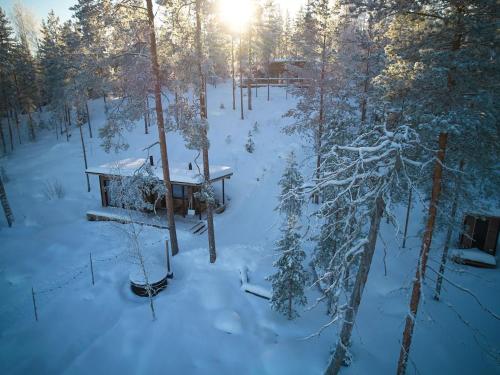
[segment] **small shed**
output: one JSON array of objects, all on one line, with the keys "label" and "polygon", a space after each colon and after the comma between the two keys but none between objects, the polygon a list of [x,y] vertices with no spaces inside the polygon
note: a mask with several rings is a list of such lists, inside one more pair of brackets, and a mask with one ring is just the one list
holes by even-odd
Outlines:
[{"label": "small shed", "polygon": [[496,255],[500,228],[500,217],[494,216],[485,216],[477,214],[468,214],[464,216],[463,229],[460,238],[460,248],[476,248],[494,256]]},{"label": "small shed", "polygon": [[[206,203],[202,201],[198,198],[196,193],[200,192],[203,184],[203,170],[202,165],[199,171],[195,163],[188,162],[184,163],[170,163],[169,167],[174,207],[174,213],[184,216],[188,215],[188,211],[200,216],[206,209]],[[155,165],[152,155],[149,160],[142,158],[130,158],[108,163],[95,167],[91,167],[86,170],[86,174],[98,176],[101,195],[101,203],[103,207],[111,206],[116,207],[113,197],[108,188],[111,180],[126,178],[132,176],[143,165],[147,162],[151,164],[153,172],[157,178],[163,181],[163,173],[161,165]],[[211,184],[220,183],[221,187],[219,197],[216,197],[216,208],[220,212],[224,210],[226,202],[225,189],[225,180],[230,178],[233,174],[232,170],[229,166],[215,165],[210,165],[210,180]],[[158,200],[156,209],[166,209],[166,201],[164,197],[163,199]]]}]

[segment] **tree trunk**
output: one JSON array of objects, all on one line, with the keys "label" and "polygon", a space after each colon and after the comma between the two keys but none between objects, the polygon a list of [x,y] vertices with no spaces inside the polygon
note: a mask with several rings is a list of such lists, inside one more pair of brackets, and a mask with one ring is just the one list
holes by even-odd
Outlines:
[{"label": "tree trunk", "polygon": [[[440,296],[444,272],[448,256],[448,252],[455,222],[456,215],[458,207],[458,192],[460,185],[461,176],[459,175],[457,178],[457,182],[454,188],[454,192],[451,211],[448,225],[442,257],[436,284],[436,288],[434,298],[435,300],[439,300]],[[460,160],[459,168],[460,174],[463,170],[464,166],[464,160]]]},{"label": "tree trunk", "polygon": [[407,316],[403,335],[401,349],[398,364],[397,375],[405,375],[409,352],[412,340],[414,326],[421,295],[421,284],[425,274],[427,261],[432,239],[435,221],[437,213],[438,201],[441,190],[442,168],[442,164],[444,160],[448,134],[446,133],[440,133],[439,138],[439,149],[433,175],[433,183],[427,223],[423,238],[422,246],[414,280],[413,285],[410,303],[410,312]]},{"label": "tree trunk", "polygon": [[[370,45],[368,45],[366,58],[365,65],[365,75],[363,87],[363,97],[361,101],[360,107],[361,115],[361,122],[365,122],[366,118],[367,106],[367,95],[369,86],[370,76],[370,62],[371,50]],[[372,25],[372,20],[369,15],[368,22],[368,35],[371,35]]]},{"label": "tree trunk", "polygon": [[375,202],[375,206],[371,214],[370,227],[368,237],[368,241],[361,256],[360,263],[355,282],[350,298],[349,304],[344,318],[340,335],[335,351],[325,372],[326,375],[337,375],[343,363],[349,345],[352,332],[364,289],[370,269],[382,218],[385,204],[382,197],[378,196]]},{"label": "tree trunk", "polygon": [[251,82],[253,75],[252,76],[251,55],[251,24],[249,23],[248,44],[248,76],[247,74],[248,80],[247,89],[248,111],[252,110],[252,97],[251,86]]},{"label": "tree trunk", "polygon": [[[200,84],[201,85],[199,94],[200,106],[200,113],[202,124],[202,130],[203,144],[202,149],[203,161],[204,183],[205,186],[210,186],[209,159],[208,148],[207,119],[207,111],[205,93],[203,86],[202,59],[201,24],[200,14],[201,2],[203,0],[196,0],[196,39],[197,61]],[[213,217],[213,205],[210,200],[207,204],[207,218],[209,251],[210,259],[210,263],[214,263],[216,260],[216,254],[215,239]]]},{"label": "tree trunk", "polygon": [[9,204],[3,182],[1,176],[0,177],[0,201],[1,201],[4,213],[9,227],[11,227],[13,222],[14,222],[14,217]]},{"label": "tree trunk", "polygon": [[[84,140],[82,128],[83,123],[80,123],[78,124],[80,136],[82,148],[83,156],[84,159],[85,173],[86,171],[88,167],[86,154],[86,150]],[[84,174],[86,175],[87,187],[87,191],[90,192],[90,186],[89,177],[87,173]]]},{"label": "tree trunk", "polygon": [[152,4],[152,0],[146,0],[147,8],[150,37],[151,57],[151,62],[154,79],[155,104],[158,130],[162,164],[163,176],[164,182],[167,190],[166,195],[166,202],[170,239],[172,247],[172,255],[175,255],[179,252],[174,215],[174,210],[173,199],[168,160],[168,155],[165,132],[161,94],[159,66],[157,52],[156,40],[154,24],[154,17]]},{"label": "tree trunk", "polygon": [[240,83],[240,104],[241,120],[244,120],[243,97],[243,80],[242,75],[243,77],[242,58],[242,37],[240,32],[239,51],[239,63]]},{"label": "tree trunk", "polygon": [[3,120],[2,122],[0,117],[0,140],[2,144],[2,146],[3,154],[7,154],[7,151],[5,139],[3,129]]},{"label": "tree trunk", "polygon": [[36,141],[36,136],[35,129],[32,116],[30,111],[29,108],[27,112],[28,116],[28,124],[30,135],[30,140],[34,142]]},{"label": "tree trunk", "polygon": [[14,109],[14,116],[16,127],[17,134],[18,136],[19,144],[22,144],[19,119],[18,114],[17,109],[18,108]]},{"label": "tree trunk", "polygon": [[89,131],[89,134],[90,138],[93,138],[92,131],[90,116],[88,105],[87,101],[85,101],[85,105],[86,109],[87,119]]},{"label": "tree trunk", "polygon": [[[147,123],[148,129],[151,125],[150,112],[149,99],[149,95],[146,95],[146,105],[147,113],[146,111],[147,119]],[[178,124],[177,118],[176,116],[176,120]],[[177,117],[177,114],[176,115]]]},{"label": "tree trunk", "polygon": [[147,107],[145,101],[144,104],[144,111],[143,115],[144,121],[144,126],[145,134],[148,134],[148,130],[147,113]]},{"label": "tree trunk", "polygon": [[232,34],[231,37],[231,56],[232,76],[232,107],[234,111],[236,109],[235,104],[235,75],[234,56],[234,38]]},{"label": "tree trunk", "polygon": [[10,115],[10,111],[8,111],[7,114],[7,119],[9,135],[9,139],[10,143],[11,151],[15,151],[14,150],[13,133],[11,123]]},{"label": "tree trunk", "polygon": [[[323,132],[324,112],[324,85],[326,62],[326,35],[324,35],[322,45],[322,62],[320,80],[320,92],[319,115],[319,120],[317,132],[317,146],[316,175],[318,182],[320,178],[321,161],[321,157],[322,137]],[[314,203],[317,204],[319,203],[319,195],[315,192],[313,199]]]},{"label": "tree trunk", "polygon": [[405,248],[407,237],[407,233],[411,208],[412,200],[412,187],[410,187],[409,195],[408,200],[406,216],[404,230],[404,234],[403,239],[402,248]]}]

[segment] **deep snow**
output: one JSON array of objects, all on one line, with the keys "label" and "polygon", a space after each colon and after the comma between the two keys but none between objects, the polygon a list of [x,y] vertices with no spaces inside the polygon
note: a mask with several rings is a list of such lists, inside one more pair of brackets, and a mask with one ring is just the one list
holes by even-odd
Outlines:
[{"label": "deep snow", "polygon": [[[310,339],[304,340],[329,321],[323,306],[302,312],[300,318],[290,321],[270,310],[267,300],[242,292],[239,271],[248,266],[250,282],[263,288],[270,288],[266,278],[272,271],[274,241],[278,240],[280,219],[273,209],[277,205],[278,185],[286,154],[293,149],[304,163],[304,174],[309,174],[310,151],[302,137],[282,135],[282,126],[291,120],[281,117],[294,102],[290,97],[286,101],[283,89],[273,88],[271,101],[267,102],[263,91],[253,102],[254,111],[245,111],[245,121],[239,120],[239,109],[232,111],[230,84],[209,88],[210,163],[230,166],[235,173],[226,186],[229,203],[226,211],[215,217],[217,249],[217,263],[209,264],[206,235],[193,235],[181,224],[178,233],[180,254],[172,259],[174,278],[166,290],[154,298],[157,321],[152,322],[147,300],[133,295],[128,286],[128,276],[131,268],[126,231],[129,225],[85,221],[85,211],[100,207],[97,177],[91,178],[92,192],[86,193],[84,169],[78,134],[74,130],[70,142],[56,140],[53,132],[41,133],[38,143],[21,145],[13,154],[0,160],[11,180],[5,185],[17,222],[9,229],[2,216],[0,223],[0,373],[5,374],[110,374],[322,374],[336,339],[335,326]],[[471,296],[445,282],[442,301],[437,303],[431,298],[436,274],[428,270],[423,302],[419,311],[408,374],[500,374],[498,359],[500,324],[480,307]],[[395,372],[401,335],[419,248],[422,213],[416,208],[411,217],[410,235],[406,249],[399,249],[400,238],[395,238],[393,228],[384,223],[353,336],[353,365],[341,372],[345,374],[383,374]],[[486,307],[500,312],[499,286],[500,276],[498,269],[477,269],[450,263],[445,277],[471,290]],[[141,122],[129,136],[130,148],[118,154],[107,154],[99,147],[99,138],[87,139],[89,166],[99,165],[120,159],[145,157],[144,147],[156,142],[157,134],[155,127],[147,136]],[[138,227],[144,251],[159,264],[165,264],[164,246],[168,231],[149,227]],[[186,149],[180,135],[168,134],[169,158],[184,165],[195,157],[195,152]],[[65,198],[48,200],[43,193],[43,184],[57,178],[66,190]],[[104,119],[102,100],[95,100],[89,103],[95,132]],[[259,130],[254,136],[255,152],[249,155],[244,148],[249,131],[258,120]],[[437,235],[431,254],[430,266],[437,271],[442,242]],[[31,287],[36,291],[39,321],[34,321]],[[89,252],[94,258],[95,286],[91,285]],[[308,291],[309,305],[318,297],[315,287]],[[318,226],[317,222],[304,218],[304,226]],[[307,240],[304,245],[310,250],[313,245]],[[496,352],[496,361],[486,353]],[[405,213],[402,207],[398,213],[402,219]]]}]

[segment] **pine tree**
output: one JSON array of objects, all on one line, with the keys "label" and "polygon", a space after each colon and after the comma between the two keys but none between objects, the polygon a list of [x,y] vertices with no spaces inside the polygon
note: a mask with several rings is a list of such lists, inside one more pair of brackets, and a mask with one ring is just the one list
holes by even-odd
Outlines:
[{"label": "pine tree", "polygon": [[272,264],[278,270],[268,278],[272,283],[273,292],[271,300],[271,304],[272,308],[286,315],[288,319],[292,319],[298,316],[298,311],[294,308],[298,305],[304,305],[307,301],[304,292],[305,287],[308,280],[308,275],[302,264],[305,258],[305,253],[301,247],[301,237],[299,232],[298,221],[300,217],[304,200],[302,191],[303,179],[298,169],[297,163],[293,152],[291,152],[287,159],[287,164],[280,182],[281,192],[279,204],[276,209],[285,216],[285,222],[282,229],[282,238],[275,244],[279,253],[279,259]]},{"label": "pine tree", "polygon": [[14,102],[12,99],[15,95],[14,88],[12,82],[12,71],[13,67],[12,54],[13,47],[12,28],[1,7],[0,9],[0,136],[2,140],[3,147],[3,151],[6,152],[6,148],[3,133],[3,124],[1,121],[2,117],[7,117],[10,138],[11,150],[13,149],[12,131],[10,119],[10,109],[14,106]]},{"label": "pine tree", "polygon": [[[298,30],[297,42],[299,54],[305,61],[304,67],[297,70],[300,77],[306,79],[307,84],[296,88],[293,93],[299,97],[296,107],[288,112],[287,116],[294,118],[295,122],[287,128],[287,132],[301,132],[308,136],[313,144],[316,160],[315,176],[318,181],[320,177],[322,161],[321,156],[322,142],[325,124],[328,120],[326,109],[334,105],[330,103],[328,94],[331,84],[332,59],[334,50],[333,37],[334,20],[332,16],[332,9],[328,0],[308,1],[303,18],[297,26]],[[314,202],[319,204],[319,196],[314,194]]]},{"label": "pine tree", "polygon": [[303,186],[303,178],[298,168],[298,163],[297,163],[295,154],[293,151],[287,156],[286,167],[279,182],[281,189],[281,193],[279,199],[279,204],[276,209],[282,214],[286,216],[293,215],[297,217],[300,217],[302,211],[302,207],[304,203]]},{"label": "pine tree", "polygon": [[282,229],[282,237],[276,244],[277,250],[280,254],[278,260],[273,263],[273,267],[277,268],[277,272],[268,278],[272,283],[272,287],[273,291],[270,303],[273,309],[286,315],[289,320],[299,316],[295,306],[305,305],[307,301],[304,291],[308,280],[308,275],[303,267],[303,262],[305,258],[305,253],[301,248],[301,239],[297,225],[297,217],[292,213],[287,219],[286,227]]}]

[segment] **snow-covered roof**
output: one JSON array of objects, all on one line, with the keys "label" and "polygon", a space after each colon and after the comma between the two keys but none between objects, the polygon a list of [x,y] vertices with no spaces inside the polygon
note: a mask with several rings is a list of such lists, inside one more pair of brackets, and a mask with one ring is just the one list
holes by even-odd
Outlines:
[{"label": "snow-covered roof", "polygon": [[[86,173],[99,175],[122,176],[132,176],[145,162],[150,163],[144,158],[129,158],[104,164],[99,166],[87,168]],[[203,181],[203,166],[200,164],[200,173],[195,163],[192,163],[193,170],[188,169],[189,163],[180,163],[173,162],[169,163],[170,177],[172,184],[200,185]],[[231,167],[219,165],[210,165],[209,171],[210,173],[210,180],[213,181],[222,178],[231,176],[234,173]],[[163,180],[163,172],[161,167],[161,163],[156,163],[152,167],[152,171],[159,179]]]}]

